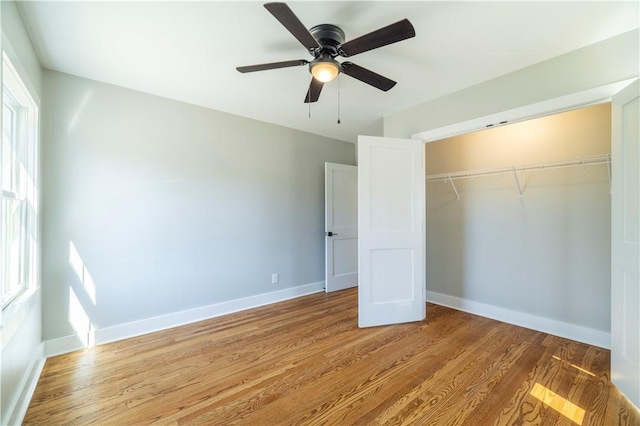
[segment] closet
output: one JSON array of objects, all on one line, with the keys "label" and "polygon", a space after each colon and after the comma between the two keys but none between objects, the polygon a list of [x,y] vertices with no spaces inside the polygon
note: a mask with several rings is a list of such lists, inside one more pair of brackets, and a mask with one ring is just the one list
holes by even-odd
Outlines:
[{"label": "closet", "polygon": [[610,332],[611,216],[610,182],[611,124],[611,105],[604,103],[514,124],[500,123],[482,131],[427,143],[425,147],[426,177],[427,269],[427,300],[459,306],[471,305],[500,310],[574,329],[582,329],[605,335]]}]

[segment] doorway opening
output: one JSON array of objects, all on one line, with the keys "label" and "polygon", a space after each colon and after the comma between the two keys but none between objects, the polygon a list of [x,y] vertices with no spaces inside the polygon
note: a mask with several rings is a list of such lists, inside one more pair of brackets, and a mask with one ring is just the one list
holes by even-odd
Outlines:
[{"label": "doorway opening", "polygon": [[611,204],[610,195],[611,103],[600,103],[582,108],[451,137],[424,144],[427,181],[427,300],[534,329],[604,347],[610,345]]}]

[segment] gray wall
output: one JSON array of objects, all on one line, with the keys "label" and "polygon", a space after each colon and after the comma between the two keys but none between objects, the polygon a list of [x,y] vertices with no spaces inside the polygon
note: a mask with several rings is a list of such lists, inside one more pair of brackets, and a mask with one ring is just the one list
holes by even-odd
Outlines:
[{"label": "gray wall", "polygon": [[[36,364],[42,356],[41,333],[41,297],[39,288],[29,299],[14,303],[11,308],[4,311],[2,317],[0,368],[0,424],[8,424],[15,416],[15,407],[26,384]],[[15,3],[11,1],[1,1],[2,25],[2,48],[8,51],[10,58],[34,97],[40,98],[42,83],[42,71],[38,60],[17,10]]]},{"label": "gray wall", "polygon": [[523,198],[519,199],[512,176],[488,177],[455,182],[462,199],[456,201],[451,187],[440,182],[427,184],[427,290],[447,295],[605,332],[610,333],[610,198],[606,166],[590,166],[586,171],[575,169],[543,174],[520,175],[520,180],[528,182]]},{"label": "gray wall", "polygon": [[[69,320],[70,297],[76,297],[95,328],[99,329],[258,294],[324,281],[324,161],[354,164],[355,148],[350,144],[56,72],[45,71],[43,166],[43,249],[44,338],[48,340],[75,334]],[[280,284],[271,284],[271,273],[279,273]]]}]

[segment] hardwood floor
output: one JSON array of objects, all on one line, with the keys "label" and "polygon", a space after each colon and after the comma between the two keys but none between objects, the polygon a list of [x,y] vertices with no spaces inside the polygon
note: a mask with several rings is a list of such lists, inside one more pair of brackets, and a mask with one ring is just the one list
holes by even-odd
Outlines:
[{"label": "hardwood floor", "polygon": [[428,318],[424,322],[363,329],[357,328],[357,292],[353,289],[327,295],[322,293],[47,359],[25,419],[25,425],[95,424],[108,425],[157,424],[342,425],[422,424],[427,425],[640,425],[640,412],[609,383],[609,351],[435,305],[427,305]]}]

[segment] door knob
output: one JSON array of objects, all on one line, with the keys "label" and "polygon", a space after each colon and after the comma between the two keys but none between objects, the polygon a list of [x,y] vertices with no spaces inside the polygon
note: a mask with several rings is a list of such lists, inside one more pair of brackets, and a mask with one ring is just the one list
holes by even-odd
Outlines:
[{"label": "door knob", "polygon": [[330,232],[326,232],[326,235],[329,236],[335,236],[339,234],[335,233],[328,231]]}]

